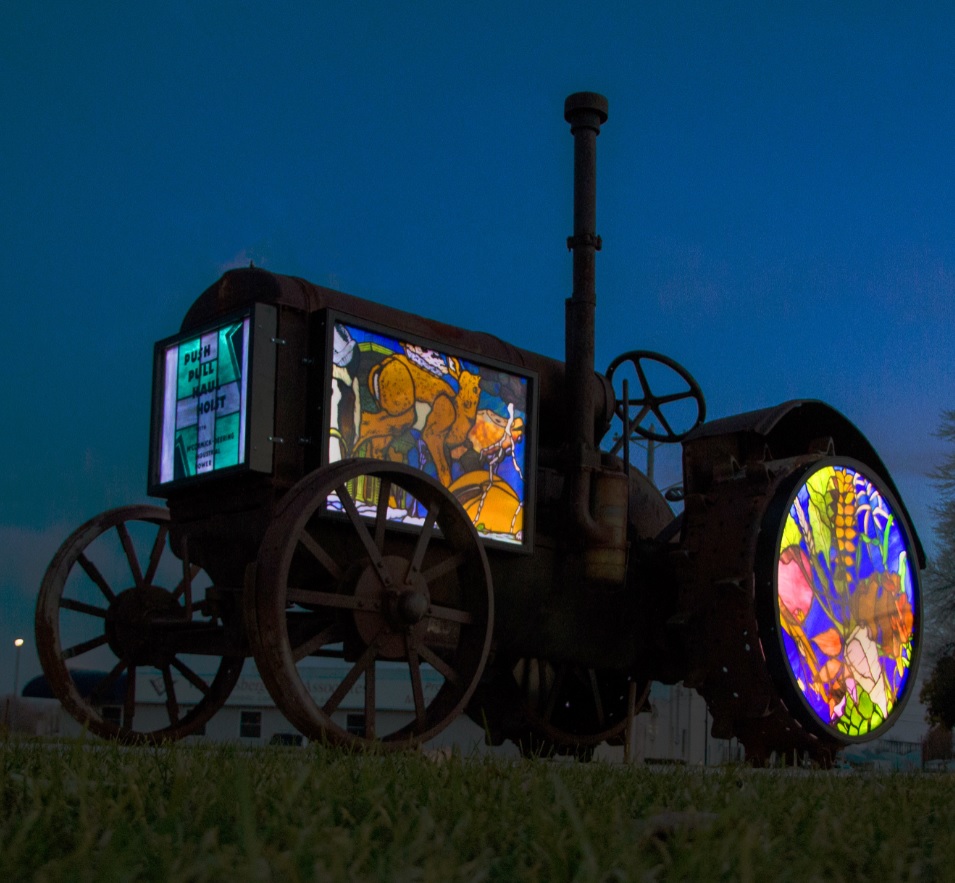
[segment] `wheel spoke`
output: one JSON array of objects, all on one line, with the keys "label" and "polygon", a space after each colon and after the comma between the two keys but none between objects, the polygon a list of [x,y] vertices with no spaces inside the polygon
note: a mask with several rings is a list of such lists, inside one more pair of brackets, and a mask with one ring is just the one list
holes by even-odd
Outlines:
[{"label": "wheel spoke", "polygon": [[589,684],[594,700],[596,715],[599,727],[603,729],[605,725],[605,718],[596,671],[592,668],[588,668],[588,674]]},{"label": "wheel spoke", "polygon": [[303,530],[298,538],[300,542],[305,548],[325,569],[336,581],[340,581],[343,577],[343,572],[337,563],[307,531]]},{"label": "wheel spoke", "polygon": [[287,601],[304,605],[320,606],[344,609],[355,610],[360,608],[361,602],[352,595],[340,594],[332,592],[317,591],[293,588],[289,588],[286,595]]},{"label": "wheel spoke", "polygon": [[120,660],[108,674],[103,679],[98,682],[90,693],[88,698],[94,702],[102,702],[108,691],[116,682],[124,670],[128,667],[128,663],[124,660]]},{"label": "wheel spoke", "polygon": [[211,689],[210,685],[177,657],[174,657],[171,663],[185,678],[205,696],[209,696]]},{"label": "wheel spoke", "polygon": [[531,660],[526,658],[522,660],[523,664],[521,667],[521,692],[522,696],[529,698],[530,694],[530,678]]},{"label": "wheel spoke", "polygon": [[105,618],[107,611],[106,609],[71,599],[61,598],[60,603],[61,609],[66,609],[96,617]]},{"label": "wheel spoke", "polygon": [[420,733],[425,727],[426,719],[422,680],[417,649],[410,633],[405,634],[405,643],[408,660],[417,729]]},{"label": "wheel spoke", "polygon": [[[297,610],[286,608],[286,629],[290,646],[295,648],[322,630],[338,622],[335,610]],[[342,642],[340,631],[330,643]]]},{"label": "wheel spoke", "polygon": [[636,370],[643,394],[642,402],[652,398],[652,392],[645,372],[643,368],[641,360],[638,359],[633,363]]},{"label": "wheel spoke", "polygon": [[107,636],[104,634],[100,636],[81,643],[62,651],[61,656],[61,660],[67,660],[86,653],[107,643]]},{"label": "wheel spoke", "polygon": [[440,510],[440,502],[434,501],[429,507],[425,520],[421,527],[420,532],[409,567],[409,577],[419,572],[429,543],[432,536],[437,517]]},{"label": "wheel spoke", "polygon": [[325,645],[341,641],[341,633],[337,624],[332,624],[306,640],[302,643],[292,648],[293,661],[298,662],[304,658],[311,655]]},{"label": "wheel spoke", "polygon": [[647,398],[645,394],[642,398],[637,398],[630,397],[624,402],[622,401],[618,402],[617,407],[618,414],[622,417],[624,411],[641,407],[645,407],[647,404]]},{"label": "wheel spoke", "polygon": [[126,522],[121,522],[115,526],[134,580],[134,585],[138,588],[143,587],[143,577],[141,569],[132,540],[126,527]]},{"label": "wheel spoke", "polygon": [[184,572],[183,579],[177,585],[173,593],[173,599],[178,600],[186,592],[187,588],[191,588],[191,583],[201,570],[200,566],[195,564],[189,565],[187,570],[184,562]]},{"label": "wheel spoke", "polygon": [[[543,662],[539,659],[534,658],[527,661],[525,668],[525,686],[524,693],[529,704],[533,703],[538,710],[544,705],[547,691],[547,671]],[[536,682],[532,676],[536,670]]]},{"label": "wheel spoke", "polygon": [[335,490],[346,512],[362,543],[373,561],[380,560],[380,554],[373,538],[370,534],[353,498],[344,483]]},{"label": "wheel spoke", "polygon": [[692,390],[689,389],[681,392],[663,395],[655,396],[654,401],[655,405],[661,405],[668,404],[690,398],[694,398]]},{"label": "wheel spoke", "polygon": [[428,612],[429,617],[439,620],[464,624],[470,624],[474,622],[474,615],[470,612],[453,608],[437,605],[431,605]]},{"label": "wheel spoke", "polygon": [[137,670],[136,666],[131,666],[128,672],[124,708],[124,715],[123,724],[128,729],[132,729],[132,726],[135,713],[136,689],[136,674]]},{"label": "wheel spoke", "polygon": [[77,559],[77,562],[89,577],[99,588],[107,600],[111,602],[115,600],[115,594],[94,563],[88,559],[84,553],[80,553]]},{"label": "wheel spoke", "polygon": [[650,405],[644,404],[641,408],[638,414],[630,419],[630,426],[639,426],[645,417],[651,410]]},{"label": "wheel spoke", "polygon": [[562,690],[567,669],[567,665],[562,665],[555,669],[553,684],[547,694],[547,699],[542,716],[545,721],[550,721]]},{"label": "wheel spoke", "polygon": [[384,539],[387,522],[388,505],[391,493],[392,482],[387,478],[382,477],[379,483],[379,495],[376,513],[374,542],[377,549],[382,552],[384,548]]},{"label": "wheel spoke", "polygon": [[391,584],[391,578],[386,569],[379,549],[374,538],[370,534],[353,498],[344,484],[335,489],[353,526],[381,580],[382,584],[388,588]]},{"label": "wheel spoke", "polygon": [[193,611],[193,597],[192,584],[193,578],[197,575],[199,568],[191,566],[190,562],[188,536],[185,536],[182,541],[182,566],[183,578],[181,584],[184,596],[184,600],[185,616],[186,620],[191,620]]},{"label": "wheel spoke", "polygon": [[166,694],[166,706],[170,721],[173,726],[179,722],[179,708],[176,696],[174,682],[170,668],[168,665],[162,668],[164,685]]},{"label": "wheel spoke", "polygon": [[150,556],[148,567],[144,579],[145,585],[151,585],[157,571],[165,546],[166,540],[168,533],[168,525],[162,522],[159,526]]},{"label": "wheel spoke", "polygon": [[467,561],[468,555],[467,551],[461,551],[454,555],[447,558],[431,567],[426,571],[422,572],[421,576],[427,583],[431,583],[456,569],[462,565]]},{"label": "wheel spoke", "polygon": [[324,713],[329,716],[336,710],[342,701],[368,667],[373,667],[380,642],[381,633],[368,645],[355,664],[343,679],[323,707]]},{"label": "wheel spoke", "polygon": [[662,426],[667,434],[673,436],[678,434],[673,431],[660,408],[654,406],[653,411],[656,417],[659,419]]},{"label": "wheel spoke", "polygon": [[430,665],[443,676],[445,680],[455,685],[459,685],[463,682],[460,675],[450,664],[446,662],[425,644],[422,643],[417,646],[417,652],[421,659]]}]

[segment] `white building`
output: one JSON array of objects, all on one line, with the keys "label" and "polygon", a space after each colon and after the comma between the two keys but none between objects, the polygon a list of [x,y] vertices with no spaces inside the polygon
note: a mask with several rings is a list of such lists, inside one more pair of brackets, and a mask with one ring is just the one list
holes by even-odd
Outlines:
[{"label": "white building", "polygon": [[[650,710],[635,716],[630,755],[635,761],[713,765],[744,760],[743,748],[734,740],[715,739],[710,735],[711,717],[700,695],[681,685],[654,684],[649,697]],[[233,741],[250,745],[276,743],[299,744],[304,741],[273,703],[253,664],[249,662],[227,701],[202,730],[187,741]],[[3,724],[10,729],[36,735],[79,735],[82,727],[53,699],[43,677],[28,683],[19,699],[5,698]],[[862,744],[847,752],[857,762],[894,755],[912,757],[928,730],[924,707],[916,700],[919,687],[886,738]],[[377,673],[376,733],[393,732],[413,719],[414,705],[405,667]],[[491,752],[505,756],[518,756],[517,748],[509,742],[499,747],[486,747],[483,730],[463,714],[426,746],[434,749],[454,746],[464,754]],[[165,686],[158,671],[153,678],[139,676],[135,717],[136,729],[145,731],[167,726]],[[364,733],[364,697],[360,682],[345,696],[333,717],[340,726],[355,733]],[[329,696],[341,681],[344,672],[338,667],[317,665],[305,671],[309,691],[318,699]],[[124,686],[119,682],[102,707],[103,716],[120,721]],[[176,699],[183,709],[199,701],[200,693],[184,679],[175,679]],[[433,671],[421,669],[426,703],[433,698],[442,681]],[[599,746],[595,756],[609,760],[623,760],[623,747]],[[101,679],[103,674],[91,674],[91,682]]]}]

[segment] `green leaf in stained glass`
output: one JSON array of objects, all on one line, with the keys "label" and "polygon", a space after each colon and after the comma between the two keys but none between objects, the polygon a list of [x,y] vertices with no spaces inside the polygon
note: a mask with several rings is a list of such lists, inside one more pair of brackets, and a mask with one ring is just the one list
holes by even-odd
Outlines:
[{"label": "green leaf in stained glass", "polygon": [[862,690],[859,690],[858,708],[862,718],[867,719],[871,718],[875,707],[868,693]]},{"label": "green leaf in stained glass", "polygon": [[[786,519],[780,546],[780,551],[794,546],[798,547],[801,543],[802,539],[802,533],[799,527],[797,520],[790,514]],[[793,505],[799,505],[798,503]]]},{"label": "green leaf in stained glass", "polygon": [[889,515],[886,525],[881,545],[882,560],[883,566],[886,566],[888,559],[888,547],[891,529],[894,519],[894,515]]},{"label": "green leaf in stained glass", "polygon": [[835,471],[831,468],[824,468],[817,471],[810,476],[806,484],[811,505],[809,507],[809,521],[817,550],[828,552],[831,545],[831,535],[832,531],[829,517],[827,492],[829,480]]}]

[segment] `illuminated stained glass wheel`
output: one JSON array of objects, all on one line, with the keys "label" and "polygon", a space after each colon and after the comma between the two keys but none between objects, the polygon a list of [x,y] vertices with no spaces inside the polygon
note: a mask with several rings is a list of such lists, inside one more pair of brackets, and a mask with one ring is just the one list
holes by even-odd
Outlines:
[{"label": "illuminated stained glass wheel", "polygon": [[487,559],[472,522],[452,494],[439,483],[412,467],[372,460],[345,460],[315,471],[291,490],[267,531],[259,551],[255,590],[246,597],[250,638],[261,677],[280,710],[305,736],[338,744],[401,747],[428,741],[459,715],[473,693],[488,657],[493,621],[493,596]]},{"label": "illuminated stained glass wheel", "polygon": [[817,463],[799,475],[792,491],[782,499],[783,513],[771,549],[762,550],[763,564],[770,562],[771,591],[765,592],[759,613],[767,658],[786,698],[800,718],[844,741],[860,741],[882,735],[897,717],[911,691],[918,654],[920,614],[917,556],[902,510],[882,482],[869,468],[851,460],[829,460]]},{"label": "illuminated stained glass wheel", "polygon": [[687,684],[703,694],[712,715],[714,737],[739,739],[753,762],[767,762],[772,756],[805,757],[827,766],[841,747],[886,735],[913,690],[920,646],[921,608],[918,573],[920,552],[904,511],[876,470],[851,458],[808,455],[753,465],[752,476],[711,484],[707,494],[689,494],[684,515],[684,537],[693,547],[680,591],[682,633],[686,654]]},{"label": "illuminated stained glass wheel", "polygon": [[217,596],[207,576],[185,556],[183,561],[172,553],[168,539],[169,511],[151,506],[131,506],[110,510],[95,517],[72,533],[53,557],[41,584],[36,613],[36,639],[41,664],[52,692],[74,718],[98,736],[128,742],[176,740],[199,730],[225,702],[241,673],[244,658],[234,649],[240,646],[238,612]]}]

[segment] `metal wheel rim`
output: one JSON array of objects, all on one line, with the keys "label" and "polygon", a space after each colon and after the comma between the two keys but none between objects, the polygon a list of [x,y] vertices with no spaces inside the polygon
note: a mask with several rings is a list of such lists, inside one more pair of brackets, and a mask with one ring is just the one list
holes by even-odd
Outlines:
[{"label": "metal wheel rim", "polygon": [[[54,695],[74,718],[99,737],[128,743],[169,741],[186,737],[203,726],[225,702],[240,675],[244,661],[242,657],[223,656],[210,684],[183,663],[172,663],[163,672],[163,686],[167,693],[166,712],[170,724],[154,730],[138,731],[126,723],[135,720],[136,670],[142,666],[117,657],[117,663],[89,695],[104,694],[123,675],[127,675],[127,688],[124,703],[124,721],[118,724],[103,718],[75,684],[66,661],[107,644],[105,624],[102,635],[64,649],[61,642],[60,613],[64,609],[106,620],[105,613],[112,605],[107,592],[116,590],[84,554],[96,540],[115,529],[119,536],[134,583],[134,588],[151,583],[162,557],[169,552],[167,532],[169,513],[163,508],[143,505],[116,508],[97,515],[76,529],[62,545],[51,561],[42,581],[36,609],[35,626],[38,654],[45,676]],[[64,596],[67,582],[77,564],[98,587],[108,607],[95,610]],[[134,545],[130,545],[126,525],[131,522],[144,522],[157,526],[157,531],[145,569]],[[172,667],[205,695],[181,717],[175,691]]]},{"label": "metal wheel rim", "polygon": [[[619,355],[609,366],[606,375],[612,385],[615,371],[624,364],[632,365],[637,375],[640,386],[640,398],[630,400],[629,407],[642,407],[635,420],[628,417],[626,421],[632,433],[647,439],[664,443],[680,442],[704,421],[706,413],[705,400],[701,389],[696,381],[684,367],[668,356],[650,351],[633,351]],[[663,395],[654,394],[642,365],[643,361],[655,362],[673,370],[687,385],[687,389]],[[662,407],[688,399],[697,403],[697,416],[692,426],[685,431],[679,432],[672,429]],[[654,415],[664,429],[663,433],[643,428],[641,424],[647,415]],[[617,400],[614,410],[617,417],[624,421],[624,403]]]},{"label": "metal wheel rim", "polygon": [[[371,460],[345,460],[316,471],[293,488],[265,536],[259,554],[251,620],[255,623],[251,639],[260,674],[276,704],[303,735],[339,744],[396,748],[430,740],[460,714],[473,692],[488,657],[493,623],[493,596],[487,559],[470,519],[450,493],[436,481],[410,467]],[[428,636],[433,621],[457,624],[461,638],[453,653],[438,654],[416,624],[408,630],[414,633],[400,658],[382,659],[382,644],[366,632],[357,659],[345,660],[351,668],[328,700],[319,706],[296,666],[307,655],[335,655],[324,649],[341,643],[363,614],[358,608],[358,595],[346,587],[356,568],[361,568],[365,581],[375,568],[373,551],[411,546],[429,590],[438,592],[425,617]],[[384,482],[388,496],[395,487],[412,495],[429,512],[422,527],[408,532],[385,521],[380,485],[371,525],[353,511],[337,521],[336,528],[355,545],[358,536],[367,555],[360,561],[344,559],[342,549],[329,544],[329,523],[322,524],[325,501],[333,494],[351,496],[347,483],[369,478]],[[414,705],[413,722],[380,736],[375,715],[379,664],[387,660],[407,669]],[[362,680],[364,685],[365,734],[350,733],[333,719],[346,694]],[[325,581],[336,585],[333,592],[302,589],[288,584],[290,569],[304,557]],[[292,618],[299,613],[291,604],[310,604],[320,625],[307,639]],[[433,699],[424,702],[421,665],[429,665],[445,678]],[[441,580],[457,581],[466,605],[464,609],[443,604],[446,587]],[[391,640],[401,631],[389,621],[384,639]],[[431,554],[444,555],[444,564],[433,562]],[[297,630],[293,649],[289,623]],[[394,575],[400,583],[400,569]]]},{"label": "metal wheel rim", "polygon": [[[534,735],[550,742],[559,747],[594,746],[617,738],[624,732],[627,722],[626,715],[627,695],[618,698],[624,709],[618,721],[611,722],[606,707],[606,686],[601,690],[601,682],[610,676],[625,677],[627,685],[634,679],[619,672],[606,672],[565,662],[555,666],[545,660],[535,659],[521,659],[515,667],[515,678],[521,693],[529,726]],[[555,724],[553,718],[558,705],[565,696],[569,678],[586,683],[585,690],[594,707],[593,727],[572,731]],[[649,694],[650,682],[638,686],[635,711],[639,712]],[[530,678],[535,668],[545,687],[532,695],[530,691]],[[545,665],[549,673],[541,678]]]}]

